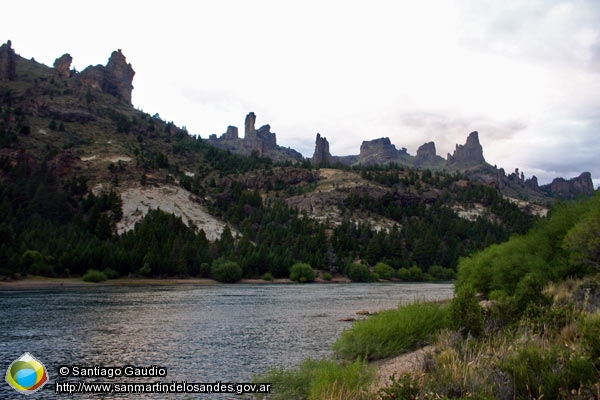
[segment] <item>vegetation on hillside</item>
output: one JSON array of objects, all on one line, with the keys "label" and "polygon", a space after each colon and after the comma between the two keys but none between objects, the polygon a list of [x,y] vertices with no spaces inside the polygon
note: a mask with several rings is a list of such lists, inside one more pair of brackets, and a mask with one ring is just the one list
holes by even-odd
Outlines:
[{"label": "vegetation on hillside", "polygon": [[[600,224],[600,193],[591,200],[555,205],[549,219],[538,222],[527,234],[513,237],[509,242],[491,247],[461,260],[455,298],[448,304],[416,303],[390,310],[356,323],[352,328],[344,332],[333,348],[341,359],[326,362],[338,363],[340,370],[349,362],[357,363],[401,354],[424,344],[433,344],[435,350],[427,353],[421,365],[400,371],[386,387],[376,388],[372,379],[359,387],[347,386],[333,378],[326,381],[337,387],[336,395],[324,395],[321,399],[338,399],[337,393],[344,393],[344,398],[393,400],[400,399],[442,399],[465,398],[492,399],[591,399],[600,397],[600,248],[597,235]],[[289,384],[301,379],[305,387],[327,380],[329,375],[318,371],[303,375],[303,364],[296,369],[287,371],[274,369],[259,378],[265,380],[274,379],[275,398],[287,398]],[[310,394],[300,394],[294,398],[308,399]],[[478,296],[484,296],[488,299],[481,304]]]}]

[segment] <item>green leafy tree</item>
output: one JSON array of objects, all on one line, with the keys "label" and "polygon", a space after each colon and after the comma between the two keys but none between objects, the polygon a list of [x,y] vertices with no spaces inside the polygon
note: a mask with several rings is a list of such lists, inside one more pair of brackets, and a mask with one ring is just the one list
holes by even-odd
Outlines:
[{"label": "green leafy tree", "polygon": [[375,265],[374,269],[374,273],[376,273],[380,279],[389,280],[394,277],[395,272],[393,268],[387,264],[380,262]]},{"label": "green leafy tree", "polygon": [[484,323],[483,314],[477,298],[475,289],[472,286],[464,285],[457,288],[455,296],[451,302],[449,308],[450,327],[461,332],[465,337],[471,334],[475,336],[479,336],[483,333]]},{"label": "green leafy tree", "polygon": [[218,259],[213,262],[211,270],[211,274],[212,278],[220,282],[227,283],[231,283],[239,281],[242,277],[242,270],[240,266],[236,262],[224,259]]},{"label": "green leafy tree", "polygon": [[359,263],[352,263],[348,268],[348,276],[352,281],[357,282],[370,282],[374,281],[374,277],[367,265]]},{"label": "green leafy tree", "polygon": [[313,282],[315,278],[314,272],[312,268],[309,264],[301,263],[296,263],[291,267],[290,272],[290,280],[304,283]]}]

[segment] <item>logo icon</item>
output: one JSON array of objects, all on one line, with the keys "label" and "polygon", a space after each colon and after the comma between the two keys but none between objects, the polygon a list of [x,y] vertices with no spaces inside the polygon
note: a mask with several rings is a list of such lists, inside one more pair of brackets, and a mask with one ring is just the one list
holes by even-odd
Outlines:
[{"label": "logo icon", "polygon": [[31,394],[38,390],[49,381],[46,369],[42,363],[31,355],[30,353],[26,352],[9,366],[6,375],[6,382],[16,390],[24,394]]}]

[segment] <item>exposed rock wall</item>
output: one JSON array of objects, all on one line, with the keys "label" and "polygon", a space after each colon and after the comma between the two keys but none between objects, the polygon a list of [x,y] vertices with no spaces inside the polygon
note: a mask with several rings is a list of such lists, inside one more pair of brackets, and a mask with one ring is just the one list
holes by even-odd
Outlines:
[{"label": "exposed rock wall", "polygon": [[567,180],[563,178],[557,178],[553,180],[551,184],[542,186],[541,189],[552,194],[550,195],[566,198],[574,198],[580,195],[591,196],[594,192],[593,183],[590,172],[583,172],[580,176]]},{"label": "exposed rock wall", "polygon": [[483,150],[478,137],[478,132],[475,131],[470,133],[465,144],[461,146],[457,144],[454,152],[452,155],[448,154],[447,159],[447,165],[450,166],[459,168],[463,167],[467,167],[480,164],[487,164],[483,156]]},{"label": "exposed rock wall", "polygon": [[360,148],[360,155],[359,162],[363,165],[372,165],[392,162],[396,160],[399,154],[399,152],[394,145],[393,145],[388,137],[386,137],[368,141],[363,141]]},{"label": "exposed rock wall", "polygon": [[227,132],[218,137],[214,134],[209,136],[208,141],[213,146],[236,153],[246,155],[250,155],[255,152],[262,156],[269,157],[275,160],[286,160],[301,161],[303,158],[300,153],[290,148],[284,148],[277,145],[276,138],[276,134],[270,131],[270,125],[264,125],[257,130],[255,128],[256,116],[252,111],[245,117],[244,130],[245,134],[244,138],[239,138],[238,133],[238,128],[234,126],[228,126]]},{"label": "exposed rock wall", "polygon": [[315,149],[314,153],[312,157],[312,163],[316,165],[326,165],[332,163],[332,157],[329,150],[329,144],[326,138],[317,133],[315,144]]},{"label": "exposed rock wall", "polygon": [[10,81],[15,80],[17,76],[16,71],[16,60],[17,56],[12,48],[12,44],[10,40],[9,40],[4,44],[0,47],[0,81]]},{"label": "exposed rock wall", "polygon": [[90,66],[80,73],[79,77],[84,84],[103,91],[116,97],[120,100],[131,105],[131,96],[133,88],[132,82],[135,72],[130,64],[127,63],[125,57],[120,50],[113,52],[106,66],[96,65],[98,66]]},{"label": "exposed rock wall", "polygon": [[56,77],[63,78],[68,78],[71,76],[71,72],[70,68],[73,58],[67,53],[60,57],[55,60],[54,65],[54,73]]}]

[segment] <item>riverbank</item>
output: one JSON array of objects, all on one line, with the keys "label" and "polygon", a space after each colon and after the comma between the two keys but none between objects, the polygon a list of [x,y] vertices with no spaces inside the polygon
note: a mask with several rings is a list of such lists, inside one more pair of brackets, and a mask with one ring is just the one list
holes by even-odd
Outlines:
[{"label": "riverbank", "polygon": [[[222,284],[216,280],[205,278],[133,278],[123,277],[104,281],[99,283],[87,282],[83,281],[82,278],[53,278],[47,277],[33,276],[20,279],[8,279],[0,280],[0,290],[15,290],[36,289],[70,287],[79,287],[83,286],[96,287],[102,285],[116,285],[120,286],[127,285],[204,285]],[[242,279],[235,284],[296,284],[298,283],[284,277],[283,279],[274,279],[269,281],[261,279]],[[343,283],[352,283],[347,277],[339,276],[335,276],[329,281],[317,278],[314,283],[328,284]]]}]

